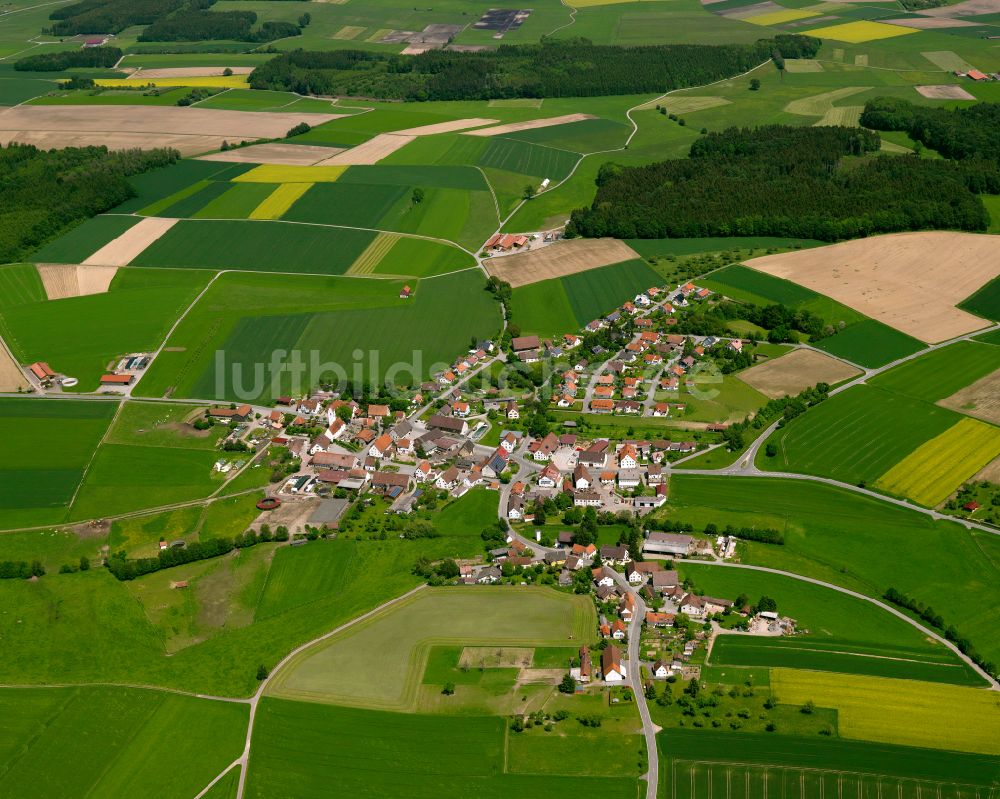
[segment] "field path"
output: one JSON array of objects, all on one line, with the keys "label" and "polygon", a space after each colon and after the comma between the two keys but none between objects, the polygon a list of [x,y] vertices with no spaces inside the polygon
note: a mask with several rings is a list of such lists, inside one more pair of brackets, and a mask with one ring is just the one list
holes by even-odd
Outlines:
[{"label": "field path", "polygon": [[422,583],[413,589],[362,614],[289,652],[270,672],[260,684],[256,692],[248,701],[250,708],[250,715],[243,754],[216,777],[210,785],[197,796],[201,797],[216,782],[232,769],[238,763],[241,767],[236,799],[243,799],[254,723],[258,704],[272,678],[291,660],[308,649],[381,612],[385,609],[408,599],[426,587],[426,583]]}]

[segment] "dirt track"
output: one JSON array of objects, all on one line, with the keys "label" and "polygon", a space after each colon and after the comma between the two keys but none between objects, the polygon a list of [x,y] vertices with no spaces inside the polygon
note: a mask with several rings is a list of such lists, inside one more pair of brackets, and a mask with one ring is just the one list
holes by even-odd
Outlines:
[{"label": "dirt track", "polygon": [[621,241],[614,239],[572,239],[562,241],[527,252],[490,259],[484,262],[490,274],[498,277],[516,287],[554,278],[573,274],[639,257],[637,253]]},{"label": "dirt track", "polygon": [[754,269],[801,284],[927,343],[936,343],[980,329],[988,325],[984,320],[955,307],[1000,273],[999,238],[989,235],[937,231],[885,235],[844,242],[824,247],[756,258],[746,263]]},{"label": "dirt track", "polygon": [[177,223],[177,219],[150,217],[144,219],[100,249],[83,262],[88,265],[125,266]]},{"label": "dirt track", "polygon": [[37,264],[37,269],[49,300],[53,300],[71,297],[85,296],[107,292],[112,281],[118,270],[118,266],[68,265]]},{"label": "dirt track", "polygon": [[942,406],[981,420],[1000,425],[1000,370],[997,370],[938,403]]},{"label": "dirt track", "polygon": [[794,395],[819,382],[825,382],[831,385],[858,375],[862,372],[832,357],[812,350],[798,349],[787,354],[752,367],[738,375],[741,380],[770,398]]}]

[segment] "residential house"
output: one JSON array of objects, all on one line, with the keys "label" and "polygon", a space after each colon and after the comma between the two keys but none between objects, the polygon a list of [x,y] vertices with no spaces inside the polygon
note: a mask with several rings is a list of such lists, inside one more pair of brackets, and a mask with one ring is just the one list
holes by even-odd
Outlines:
[{"label": "residential house", "polygon": [[618,473],[617,477],[619,488],[623,490],[631,490],[638,487],[641,483],[642,479],[642,474],[640,470],[634,469],[621,469]]},{"label": "residential house", "polygon": [[529,452],[535,461],[544,462],[549,461],[552,455],[558,448],[558,437],[553,433],[549,433],[544,438],[533,440],[529,446]]},{"label": "residential house", "polygon": [[602,561],[606,563],[613,563],[619,565],[624,565],[630,562],[631,560],[627,547],[623,545],[614,546],[604,545],[599,550]]},{"label": "residential house", "polygon": [[651,669],[651,674],[653,678],[664,679],[670,675],[670,669],[664,661],[658,659],[654,663]]},{"label": "residential house", "polygon": [[459,469],[455,466],[451,466],[437,478],[436,483],[437,488],[444,490],[451,490],[458,486],[460,479]]},{"label": "residential house", "polygon": [[615,640],[623,640],[627,635],[627,627],[622,619],[615,619],[611,625],[611,637]]},{"label": "residential house", "polygon": [[612,644],[607,646],[602,653],[602,675],[605,682],[610,683],[621,683],[625,681],[627,675],[625,667],[622,662],[622,658],[620,650]]},{"label": "residential house", "polygon": [[379,459],[387,458],[393,446],[393,441],[391,437],[388,433],[383,433],[371,444],[368,450],[369,456]]},{"label": "residential house", "polygon": [[639,465],[637,449],[631,444],[625,444],[619,451],[618,455],[619,467],[622,469],[636,469]]},{"label": "residential house", "polygon": [[612,587],[616,585],[615,573],[609,567],[603,566],[594,576],[594,582],[599,587]]},{"label": "residential house", "polygon": [[542,488],[554,488],[559,485],[560,474],[559,470],[552,464],[548,464],[541,472],[538,479],[538,485]]},{"label": "residential house", "polygon": [[574,469],[573,474],[573,487],[577,490],[589,490],[592,486],[593,480],[591,474],[583,464],[578,463]]},{"label": "residential house", "polygon": [[603,504],[601,496],[599,493],[592,491],[579,491],[574,494],[574,506],[579,507],[589,507],[600,508]]}]

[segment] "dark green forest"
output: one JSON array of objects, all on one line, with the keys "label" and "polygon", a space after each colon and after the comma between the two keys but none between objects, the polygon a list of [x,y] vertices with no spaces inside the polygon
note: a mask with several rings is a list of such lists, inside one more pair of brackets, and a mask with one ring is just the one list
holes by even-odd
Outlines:
[{"label": "dark green forest", "polygon": [[413,57],[354,50],[320,52],[292,51],[259,66],[249,78],[254,89],[290,90],[303,94],[343,95],[402,100],[479,100],[524,97],[577,97],[656,92],[706,83],[745,72],[779,53],[784,58],[813,57],[821,41],[806,36],[782,35],[750,45],[670,45],[630,47],[596,45],[584,39],[543,42],[538,45],[507,45],[483,52],[458,52],[434,50]]},{"label": "dark green forest", "polygon": [[1000,103],[984,103],[951,110],[940,107],[916,106],[902,99],[890,98],[877,98],[866,103],[860,123],[872,129],[887,131],[904,131],[913,139],[949,158],[961,160],[979,158],[1000,162]]},{"label": "dark green forest", "polygon": [[49,14],[54,23],[51,27],[51,33],[60,36],[70,36],[80,34],[117,34],[129,26],[151,24],[161,17],[174,11],[184,5],[185,0],[84,0],[58,9]]},{"label": "dark green forest", "polygon": [[0,263],[16,262],[48,240],[54,238],[76,223],[111,209],[134,195],[134,190],[127,180],[129,176],[172,163],[180,157],[176,151],[166,149],[118,151],[110,153],[105,147],[90,147],[43,151],[29,145],[11,144],[0,148]]},{"label": "dark green forest", "polygon": [[220,12],[204,10],[186,9],[172,15],[162,18],[148,27],[139,35],[138,40],[145,42],[228,40],[252,42],[266,42],[287,37],[300,35],[301,31],[297,25],[291,22],[267,21],[256,31],[252,30],[258,15],[252,11],[230,11]]},{"label": "dark green forest", "polygon": [[14,63],[14,69],[20,71],[60,71],[72,68],[112,68],[121,58],[124,51],[115,47],[92,47],[75,50],[53,52],[35,55],[20,59]]},{"label": "dark green forest", "polygon": [[692,145],[689,157],[640,167],[605,164],[597,177],[598,191],[591,208],[574,211],[566,233],[594,237],[643,238],[741,236],[790,236],[830,241],[905,230],[930,229],[985,230],[990,218],[976,193],[1000,191],[1000,169],[983,161],[925,160],[910,156],[874,156],[880,145],[878,134],[862,129],[839,127],[788,127],[775,125],[754,129],[732,129],[703,136]]}]

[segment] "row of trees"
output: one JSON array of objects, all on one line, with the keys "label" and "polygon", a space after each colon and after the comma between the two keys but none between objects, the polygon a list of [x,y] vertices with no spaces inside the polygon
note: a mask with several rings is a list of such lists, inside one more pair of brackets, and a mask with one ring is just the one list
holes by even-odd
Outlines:
[{"label": "row of trees", "polygon": [[[760,527],[742,527],[738,528],[730,524],[720,529],[715,523],[708,523],[705,527],[703,532],[707,535],[715,536],[720,534],[741,539],[779,545],[784,545],[784,536],[782,532],[774,528]],[[665,532],[693,532],[694,528],[692,524],[664,518],[656,519],[646,519],[644,523],[647,529]]]},{"label": "row of trees", "polygon": [[861,119],[863,125],[877,130],[906,132],[911,138],[937,151],[945,157],[959,160],[980,159],[1000,162],[1000,103],[980,103],[970,107],[951,109],[915,105],[903,99],[884,97],[873,99],[866,103]]},{"label": "row of trees", "polygon": [[235,549],[249,548],[259,543],[288,540],[289,534],[286,528],[280,527],[272,534],[269,527],[263,525],[259,533],[249,530],[233,538],[223,537],[211,538],[204,541],[191,542],[182,548],[170,547],[159,552],[158,556],[150,558],[128,559],[125,550],[120,550],[110,555],[105,563],[108,569],[119,581],[128,581],[147,574],[170,568],[227,554]]},{"label": "row of trees", "polygon": [[0,263],[14,262],[77,222],[107,211],[134,196],[135,191],[127,180],[129,176],[173,163],[180,157],[177,151],[169,149],[109,151],[104,147],[89,147],[42,151],[32,146],[13,143],[0,148]]},{"label": "row of trees", "polygon": [[592,237],[645,238],[739,236],[786,236],[830,241],[904,230],[938,228],[978,231],[986,229],[990,219],[976,193],[1000,190],[1000,168],[979,163],[892,157],[864,157],[880,149],[879,135],[870,131],[843,127],[790,127],[774,125],[753,129],[732,129],[703,136],[692,145],[689,157],[634,168],[605,163],[598,175],[598,193],[591,208],[574,211],[566,234]]},{"label": "row of trees", "polygon": [[25,561],[0,561],[0,579],[28,579],[32,577],[39,577],[45,575],[45,569],[41,562],[37,560],[29,562]]},{"label": "row of trees", "polygon": [[15,61],[14,69],[20,71],[61,71],[72,68],[112,68],[121,58],[124,52],[116,47],[107,47],[104,46],[52,52],[29,56]]},{"label": "row of trees", "polygon": [[666,45],[634,47],[595,45],[587,39],[546,40],[536,45],[505,45],[493,50],[474,52],[431,51],[415,56],[390,55],[366,51],[342,50],[325,52],[291,51],[258,67],[249,78],[253,88],[295,91],[304,94],[332,94],[408,100],[476,100],[524,97],[579,97],[656,92],[702,84],[745,72],[778,52],[789,58],[813,57],[821,42],[810,37],[784,34],[752,44],[714,45]]},{"label": "row of trees", "polygon": [[942,617],[930,607],[910,597],[894,588],[889,587],[882,596],[887,602],[910,611],[930,626],[942,632],[947,640],[951,641],[964,654],[976,663],[985,671],[995,677],[1000,677],[1000,672],[996,663],[982,657],[968,639],[961,635],[953,625],[947,625]]}]

